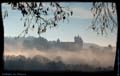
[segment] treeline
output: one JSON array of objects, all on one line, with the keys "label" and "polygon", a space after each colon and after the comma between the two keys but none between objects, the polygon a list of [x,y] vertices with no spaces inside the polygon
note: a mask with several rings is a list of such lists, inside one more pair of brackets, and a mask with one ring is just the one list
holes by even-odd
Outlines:
[{"label": "treeline", "polygon": [[53,60],[51,60],[45,57],[38,55],[37,55],[32,58],[26,58],[26,57],[21,55],[17,56],[11,55],[13,56],[6,56],[4,60],[5,61],[5,65],[4,66],[5,70],[21,70],[30,71],[28,70],[33,71],[33,70],[46,71],[89,71],[87,72],[92,71],[109,71],[113,70],[113,67],[109,66],[111,67],[106,68],[98,67],[94,67],[87,64],[66,64],[63,62],[62,61],[61,57],[57,57]]}]

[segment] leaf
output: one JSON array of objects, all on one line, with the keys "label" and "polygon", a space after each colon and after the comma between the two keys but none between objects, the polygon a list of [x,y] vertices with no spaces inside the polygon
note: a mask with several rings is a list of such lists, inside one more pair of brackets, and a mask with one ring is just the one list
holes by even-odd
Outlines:
[{"label": "leaf", "polygon": [[105,22],[103,22],[103,26],[105,26]]},{"label": "leaf", "polygon": [[101,33],[103,36],[104,31],[105,30],[101,29]]},{"label": "leaf", "polygon": [[47,8],[47,12],[49,9],[50,8]]},{"label": "leaf", "polygon": [[25,33],[28,34],[28,29],[27,30],[26,28]]},{"label": "leaf", "polygon": [[41,3],[40,1],[39,6],[42,6],[42,2]]},{"label": "leaf", "polygon": [[69,13],[66,14],[69,16]]},{"label": "leaf", "polygon": [[42,6],[40,9],[39,7],[39,10],[43,10]]},{"label": "leaf", "polygon": [[26,26],[26,22],[24,22],[24,28]]},{"label": "leaf", "polygon": [[11,2],[8,2],[8,4],[11,4]]},{"label": "leaf", "polygon": [[47,11],[41,11],[46,15],[47,15]]},{"label": "leaf", "polygon": [[13,5],[13,7],[16,7],[17,5],[18,4],[14,2]]},{"label": "leaf", "polygon": [[111,5],[112,9],[114,8],[113,2]]},{"label": "leaf", "polygon": [[37,9],[33,10],[34,14],[37,14],[37,10],[35,10]]},{"label": "leaf", "polygon": [[91,8],[91,12],[93,9],[94,8]]},{"label": "leaf", "polygon": [[50,2],[51,7],[52,6],[52,2]]},{"label": "leaf", "polygon": [[94,31],[96,29],[95,25],[92,25],[91,29],[92,28]]},{"label": "leaf", "polygon": [[57,11],[57,14],[60,14],[60,11]]},{"label": "leaf", "polygon": [[39,29],[37,33],[40,34],[40,33]]},{"label": "leaf", "polygon": [[22,8],[20,4],[18,4],[18,10],[22,10]]},{"label": "leaf", "polygon": [[23,16],[28,14],[28,12],[24,9],[20,12],[22,12]]},{"label": "leaf", "polygon": [[56,5],[57,7],[61,7],[60,6],[57,2]]},{"label": "leaf", "polygon": [[34,28],[34,25],[31,27]]},{"label": "leaf", "polygon": [[93,2],[93,6],[95,7],[95,2]]},{"label": "leaf", "polygon": [[71,15],[72,17],[73,13],[71,10]]},{"label": "leaf", "polygon": [[40,31],[41,29],[39,25],[37,33],[40,34]]},{"label": "leaf", "polygon": [[6,10],[6,17],[8,17],[8,12]]},{"label": "leaf", "polygon": [[95,17],[95,14],[92,15]]},{"label": "leaf", "polygon": [[64,17],[63,15],[63,19],[66,19],[65,15]]},{"label": "leaf", "polygon": [[54,23],[54,27],[58,26],[56,25],[58,24]]},{"label": "leaf", "polygon": [[55,21],[57,20],[57,16],[54,17]]},{"label": "leaf", "polygon": [[62,13],[63,11],[61,8],[60,12]]},{"label": "leaf", "polygon": [[95,27],[92,27],[93,30],[95,30]]},{"label": "leaf", "polygon": [[108,25],[106,23],[106,28],[108,28]]},{"label": "leaf", "polygon": [[113,10],[112,13],[115,13],[115,10]]},{"label": "leaf", "polygon": [[43,30],[42,28],[42,32],[46,32],[46,28],[44,28]]},{"label": "leaf", "polygon": [[37,3],[35,3],[34,5],[35,9],[37,7]]},{"label": "leaf", "polygon": [[36,19],[40,18],[40,15],[35,16],[38,18]]}]

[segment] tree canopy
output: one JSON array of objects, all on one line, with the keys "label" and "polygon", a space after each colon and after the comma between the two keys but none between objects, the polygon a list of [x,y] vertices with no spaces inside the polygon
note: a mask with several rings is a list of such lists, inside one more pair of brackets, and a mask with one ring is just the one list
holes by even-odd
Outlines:
[{"label": "tree canopy", "polygon": [[[22,11],[21,12],[22,16],[23,14],[24,21],[23,19],[24,23],[24,28],[25,28],[18,36],[18,37],[23,36],[24,36],[29,33],[30,28],[35,29],[33,28],[37,28],[37,34],[39,35],[44,32],[47,32],[45,31],[49,28],[52,28],[58,26],[58,23],[63,20],[64,22],[64,20],[68,20],[70,16],[72,16],[74,14],[74,10],[73,12],[69,7],[65,7],[58,2],[9,2],[8,4],[12,6],[10,7],[14,10]],[[116,10],[116,6],[115,3],[96,2],[91,3],[93,4],[91,8],[91,11],[93,15],[92,25],[90,25],[90,29],[91,29],[96,32],[98,33],[96,34],[102,34],[102,36],[105,32],[107,35],[107,30],[110,30],[112,33],[117,26],[117,21],[115,19]],[[8,16],[7,10],[6,12],[5,10],[4,18]],[[22,18],[21,19],[22,21]]]},{"label": "tree canopy", "polygon": [[[22,36],[21,35],[25,36],[29,32],[30,28],[35,29],[33,28],[37,28],[37,31],[38,35],[39,35],[44,32],[46,32],[47,28],[57,27],[55,26],[57,26],[59,21],[68,19],[69,16],[72,16],[73,12],[69,9],[71,8],[64,7],[59,4],[60,3],[54,2],[48,2],[50,3],[44,2],[38,2],[40,3],[36,2],[19,2],[13,3],[15,2],[11,2],[7,4],[9,4],[9,6],[10,4],[13,10],[18,10],[22,12],[20,13],[24,16],[22,17],[26,19],[22,20],[24,21],[24,25],[25,29],[20,33],[18,37]],[[8,16],[7,11],[4,17],[7,17]]]},{"label": "tree canopy", "polygon": [[97,32],[97,34],[101,33],[103,35],[105,32],[107,35],[107,30],[110,30],[112,33],[115,29],[116,31],[117,25],[117,21],[115,20],[116,10],[116,4],[115,3],[111,3],[99,2],[95,2],[94,1],[93,6],[91,9],[92,13],[94,18],[93,19],[91,28],[95,31]]}]

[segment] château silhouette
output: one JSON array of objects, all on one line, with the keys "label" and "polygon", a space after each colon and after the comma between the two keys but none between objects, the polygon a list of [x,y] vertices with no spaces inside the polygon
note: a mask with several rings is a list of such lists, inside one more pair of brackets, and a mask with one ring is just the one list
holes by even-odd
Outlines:
[{"label": "ch\u00e2teau silhouette", "polygon": [[42,37],[38,37],[38,38],[30,36],[26,37],[27,38],[22,38],[22,37],[18,39],[17,40],[12,38],[8,37],[5,38],[5,43],[6,41],[9,45],[9,42],[11,45],[11,43],[15,45],[17,45],[18,42],[19,44],[22,43],[22,44],[25,48],[30,49],[37,48],[39,50],[45,50],[54,49],[69,50],[74,51],[75,50],[79,50],[83,48],[83,40],[82,39],[79,35],[74,37],[74,41],[72,42],[64,42],[60,41],[59,37],[56,41],[49,41],[46,39]]}]

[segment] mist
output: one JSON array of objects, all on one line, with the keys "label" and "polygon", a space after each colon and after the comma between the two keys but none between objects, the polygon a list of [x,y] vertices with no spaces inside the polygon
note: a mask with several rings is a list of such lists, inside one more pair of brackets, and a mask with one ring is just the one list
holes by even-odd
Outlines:
[{"label": "mist", "polygon": [[[94,46],[94,48],[89,47],[85,47],[81,49],[73,50],[71,51],[55,47],[54,47],[47,49],[41,49],[41,50],[36,47],[35,48],[36,44],[37,44],[39,43],[34,44],[34,43],[31,45],[32,44],[28,44],[35,47],[33,47],[30,48],[26,45],[25,47],[24,41],[17,41],[16,40],[15,45],[11,45],[11,42],[6,42],[5,41],[4,48],[5,46],[4,57],[9,56],[17,56],[21,55],[27,58],[31,58],[31,59],[38,55],[42,57],[44,57],[50,60],[50,61],[54,61],[58,59],[60,59],[63,63],[67,65],[68,64],[76,65],[80,64],[87,65],[94,67],[100,67],[105,68],[110,67],[114,67],[115,57],[115,52],[116,54],[115,47],[111,49],[110,49],[106,47]],[[44,45],[46,45],[45,43]],[[84,46],[86,46],[85,44]]]}]

